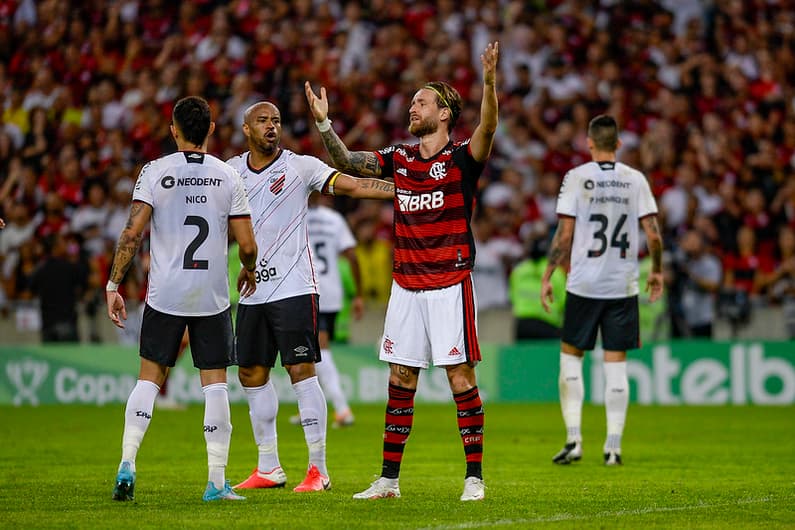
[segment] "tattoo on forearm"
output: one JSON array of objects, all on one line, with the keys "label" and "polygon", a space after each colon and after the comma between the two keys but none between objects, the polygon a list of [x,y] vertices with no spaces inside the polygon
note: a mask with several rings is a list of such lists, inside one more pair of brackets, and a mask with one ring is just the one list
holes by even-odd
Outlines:
[{"label": "tattoo on forearm", "polygon": [[120,237],[116,251],[109,279],[115,283],[121,283],[136,254],[142,238],[142,234],[134,235],[125,230]]},{"label": "tattoo on forearm", "polygon": [[340,138],[339,138],[332,128],[327,131],[320,133],[321,138],[334,165],[339,169],[347,170],[351,168],[350,152]]},{"label": "tattoo on forearm", "polygon": [[364,179],[361,183],[362,188],[371,189],[378,191],[383,191],[389,193],[394,193],[394,183],[382,180],[376,179]]},{"label": "tattoo on forearm", "polygon": [[569,244],[561,242],[560,230],[558,229],[555,233],[549,252],[548,257],[549,264],[555,267],[565,267],[568,263],[571,249]]},{"label": "tattoo on forearm", "polygon": [[109,279],[115,283],[121,283],[135,256],[142,240],[142,233],[135,233],[132,229],[136,219],[143,213],[145,207],[143,203],[134,202],[131,206],[130,213],[125,228],[120,236],[117,246]]}]

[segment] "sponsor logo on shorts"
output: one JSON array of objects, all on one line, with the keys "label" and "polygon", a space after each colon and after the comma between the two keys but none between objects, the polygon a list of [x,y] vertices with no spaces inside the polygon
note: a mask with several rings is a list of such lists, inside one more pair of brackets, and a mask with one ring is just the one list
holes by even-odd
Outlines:
[{"label": "sponsor logo on shorts", "polygon": [[390,355],[394,354],[393,349],[394,343],[391,339],[387,338],[385,338],[383,344],[383,348],[384,352],[388,355]]},{"label": "sponsor logo on shorts", "polygon": [[295,348],[293,350],[296,354],[296,356],[306,356],[309,349],[305,346],[302,345]]},{"label": "sponsor logo on shorts", "polygon": [[454,346],[454,347],[449,351],[448,356],[454,357],[452,356],[459,356],[463,354],[458,350],[458,348]]}]

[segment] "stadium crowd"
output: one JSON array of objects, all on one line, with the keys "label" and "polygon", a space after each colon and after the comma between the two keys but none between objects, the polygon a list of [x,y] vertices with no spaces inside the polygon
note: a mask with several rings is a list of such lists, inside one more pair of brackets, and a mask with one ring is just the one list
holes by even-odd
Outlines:
[{"label": "stadium crowd", "polygon": [[[780,304],[795,335],[795,2],[789,0],[638,0],[460,1],[165,0],[0,0],[0,215],[8,225],[0,233],[1,315],[28,310],[39,298],[46,340],[75,339],[69,329],[79,309],[96,318],[116,240],[126,220],[134,181],[143,162],[175,150],[168,128],[173,104],[185,95],[201,95],[209,101],[218,125],[208,150],[225,160],[246,148],[241,128],[243,109],[265,98],[282,108],[285,148],[327,159],[304,98],[303,81],[326,87],[335,111],[333,127],[351,150],[364,150],[408,140],[406,108],[417,86],[425,80],[447,80],[461,93],[465,103],[460,128],[476,124],[480,100],[479,55],[488,41],[500,41],[499,77],[500,121],[494,153],[485,170],[475,220],[478,255],[474,277],[481,310],[509,306],[508,279],[512,268],[524,258],[537,259],[556,224],[555,203],[565,171],[588,160],[585,136],[588,119],[601,112],[615,116],[622,131],[619,159],[645,172],[660,206],[667,254],[667,312],[671,336],[708,335],[721,315],[740,325],[759,304]],[[365,295],[373,300],[385,302],[390,287],[391,204],[339,202],[335,205],[346,214],[357,238]],[[146,251],[122,288],[141,298],[145,290]],[[453,137],[469,136],[473,131],[460,129]]]}]

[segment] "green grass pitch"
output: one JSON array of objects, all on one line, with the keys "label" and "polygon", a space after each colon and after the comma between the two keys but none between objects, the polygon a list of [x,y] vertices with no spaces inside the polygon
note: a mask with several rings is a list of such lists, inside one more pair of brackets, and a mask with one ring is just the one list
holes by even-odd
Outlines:
[{"label": "green grass pitch", "polygon": [[[458,499],[463,486],[464,460],[452,405],[419,404],[416,408],[414,427],[406,449],[401,476],[402,498],[355,502],[351,495],[366,488],[380,470],[384,405],[355,406],[356,426],[328,432],[328,459],[333,488],[327,492],[297,494],[291,491],[305,473],[307,454],[301,429],[286,422],[296,405],[282,404],[279,420],[280,459],[288,475],[287,489],[243,492],[249,498],[242,502],[203,503],[201,498],[206,482],[206,456],[202,428],[203,407],[194,405],[185,411],[155,410],[151,426],[137,458],[136,502],[127,504],[110,500],[119,455],[124,407],[43,406],[36,408],[1,408],[0,453],[0,528],[201,528],[442,529],[555,527],[574,528],[795,528],[795,407],[655,407],[631,405],[623,445],[624,467],[603,467],[604,408],[586,405],[583,413],[584,455],[582,462],[568,466],[553,466],[551,458],[565,440],[557,404],[487,404],[484,469],[487,488],[484,502],[461,503]],[[246,407],[235,405],[232,411],[234,430],[227,475],[234,483],[246,477],[256,464],[256,453]]]}]

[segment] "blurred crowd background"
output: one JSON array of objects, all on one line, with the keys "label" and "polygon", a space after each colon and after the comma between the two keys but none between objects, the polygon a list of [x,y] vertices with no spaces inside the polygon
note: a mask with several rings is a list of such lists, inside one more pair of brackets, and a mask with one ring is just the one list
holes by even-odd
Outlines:
[{"label": "blurred crowd background", "polygon": [[[565,171],[589,159],[585,133],[589,119],[600,112],[614,115],[622,128],[619,159],[646,173],[660,209],[666,247],[667,298],[664,304],[644,307],[644,338],[710,337],[721,318],[739,329],[763,308],[781,311],[790,338],[795,337],[795,4],[790,0],[665,0],[431,1],[193,0],[0,0],[0,215],[8,224],[0,234],[0,317],[47,340],[101,341],[99,319],[105,319],[104,289],[115,242],[126,221],[134,181],[143,163],[175,150],[168,128],[173,104],[185,95],[201,95],[210,101],[217,125],[208,151],[224,159],[247,149],[241,129],[243,109],[264,98],[280,106],[284,126],[283,147],[328,160],[304,98],[303,81],[327,88],[333,127],[352,150],[369,150],[408,140],[406,111],[413,94],[427,80],[446,80],[460,92],[466,104],[453,137],[465,139],[477,124],[481,94],[480,54],[489,41],[500,41],[499,78],[500,122],[491,159],[482,178],[474,224],[477,247],[475,282],[481,313],[510,310],[517,320],[516,339],[536,336],[539,321],[558,328],[561,315],[544,315],[536,301],[548,243],[556,225],[555,204]],[[365,296],[375,305],[386,302],[391,279],[391,204],[337,200],[358,238]],[[144,298],[147,257],[145,247],[122,287],[133,305]],[[89,320],[87,336],[77,336],[76,316]]]}]

